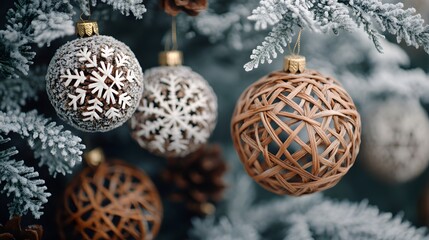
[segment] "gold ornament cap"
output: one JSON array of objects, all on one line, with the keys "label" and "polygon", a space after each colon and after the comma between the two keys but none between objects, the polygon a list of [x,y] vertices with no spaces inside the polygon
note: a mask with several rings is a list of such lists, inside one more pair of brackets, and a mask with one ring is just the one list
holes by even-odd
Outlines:
[{"label": "gold ornament cap", "polygon": [[299,73],[303,73],[305,71],[306,65],[306,59],[304,56],[298,55],[288,55],[290,56],[285,56],[284,61],[284,70],[285,72],[289,72],[293,74]]},{"label": "gold ornament cap", "polygon": [[176,50],[172,50],[170,51],[166,51],[160,52],[159,57],[159,64],[162,66],[178,66],[182,65],[183,59],[183,55],[181,51]]},{"label": "gold ornament cap", "polygon": [[89,20],[91,21],[78,21],[76,24],[76,34],[82,38],[83,37],[90,37],[94,35],[99,35],[99,31],[98,24],[96,21],[93,21]]},{"label": "gold ornament cap", "polygon": [[104,153],[101,148],[96,148],[84,154],[84,158],[87,164],[92,167],[95,167],[99,165],[106,160],[105,159]]}]

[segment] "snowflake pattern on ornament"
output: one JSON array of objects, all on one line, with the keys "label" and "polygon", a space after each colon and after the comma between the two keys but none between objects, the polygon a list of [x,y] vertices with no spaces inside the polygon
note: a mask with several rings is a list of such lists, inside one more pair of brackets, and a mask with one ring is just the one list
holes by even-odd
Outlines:
[{"label": "snowflake pattern on ornament", "polygon": [[107,131],[119,126],[131,117],[138,105],[143,91],[143,76],[140,65],[131,50],[124,44],[111,37],[103,36],[95,36],[90,38],[77,39],[68,43],[59,49],[52,60],[48,69],[47,80],[47,91],[51,101],[60,117],[79,129],[87,131]]},{"label": "snowflake pattern on ornament", "polygon": [[[101,47],[101,61],[97,61],[97,56],[85,47],[76,54],[79,62],[85,64],[86,70],[91,73],[89,84],[85,84],[87,78],[82,70],[74,69],[72,73],[68,68],[65,73],[59,77],[64,80],[64,86],[69,86],[74,82],[73,86],[77,88],[75,94],[67,94],[71,101],[68,105],[73,107],[73,110],[77,110],[79,105],[84,105],[85,103],[87,92],[94,94],[87,102],[90,106],[81,114],[84,116],[83,121],[93,121],[100,120],[100,115],[103,114],[109,119],[115,119],[119,117],[119,109],[111,105],[106,112],[103,109],[103,103],[98,99],[103,98],[107,104],[114,104],[118,103],[123,109],[131,105],[130,102],[131,97],[126,93],[118,94],[124,85],[123,81],[134,82],[136,78],[132,70],[127,70],[125,74],[120,67],[127,67],[129,64],[128,57],[121,52],[106,45]],[[109,62],[114,57],[114,65]],[[88,90],[83,89],[86,85]]]},{"label": "snowflake pattern on ornament", "polygon": [[184,156],[198,149],[201,145],[206,143],[215,126],[217,117],[217,99],[212,89],[204,79],[189,68],[185,67],[157,67],[146,72],[145,89],[140,105],[133,117],[131,123],[133,130],[133,136],[141,146],[156,154],[169,157],[178,156]]}]

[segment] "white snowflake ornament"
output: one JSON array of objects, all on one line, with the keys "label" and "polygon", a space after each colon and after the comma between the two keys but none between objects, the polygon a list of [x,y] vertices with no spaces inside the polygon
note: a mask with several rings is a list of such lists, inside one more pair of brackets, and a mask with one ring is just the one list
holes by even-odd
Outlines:
[{"label": "white snowflake ornament", "polygon": [[135,111],[141,98],[143,90],[143,74],[140,66],[132,51],[123,43],[109,36],[92,36],[74,40],[59,48],[50,63],[46,77],[47,83],[47,92],[52,104],[60,117],[74,127],[83,131],[94,132],[102,132],[111,130],[121,125],[130,118]]},{"label": "white snowflake ornament", "polygon": [[429,164],[429,120],[427,115],[417,100],[397,97],[390,97],[385,101],[369,102],[363,106],[363,136],[361,156],[362,161],[367,168],[374,176],[386,182],[393,183],[400,183],[408,181],[420,175]]},{"label": "white snowflake ornament", "polygon": [[202,145],[206,143],[212,132],[216,124],[217,114],[217,98],[209,84],[198,74],[192,71],[190,68],[182,66],[164,66],[151,69],[145,72],[146,77],[145,82],[145,90],[140,105],[131,120],[132,134],[138,143],[144,148],[155,154],[167,157],[173,157],[184,156],[196,150]]}]

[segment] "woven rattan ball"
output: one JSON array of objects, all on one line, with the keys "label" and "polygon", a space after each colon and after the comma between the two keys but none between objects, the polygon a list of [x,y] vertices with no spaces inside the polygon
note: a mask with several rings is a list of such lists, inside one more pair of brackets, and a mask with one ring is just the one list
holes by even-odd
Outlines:
[{"label": "woven rattan ball", "polygon": [[353,164],[359,151],[361,128],[360,116],[350,96],[334,79],[326,77],[315,71],[307,70],[300,74],[293,74],[280,71],[269,74],[247,88],[238,101],[232,120],[232,138],[240,159],[249,175],[258,183],[266,189],[278,194],[303,195],[327,189],[335,185],[347,172]]},{"label": "woven rattan ball", "polygon": [[425,170],[429,163],[429,120],[427,115],[417,100],[395,97],[390,97],[384,101],[373,101],[368,103],[363,106],[363,136],[361,157],[365,167],[376,177],[381,180],[388,183],[402,183],[410,180],[418,176]]},{"label": "woven rattan ball", "polygon": [[136,110],[143,91],[143,73],[138,61],[128,46],[112,37],[99,35],[86,38],[80,38],[69,42],[57,50],[48,67],[46,78],[46,87],[49,98],[59,117],[77,129],[88,132],[105,132],[120,126],[128,120]]},{"label": "woven rattan ball", "polygon": [[139,106],[131,119],[132,136],[138,142],[140,146],[155,154],[165,157],[182,157],[197,150],[206,143],[215,127],[217,118],[217,99],[214,92],[206,80],[200,75],[189,68],[184,66],[161,66],[150,69],[145,72],[146,78],[144,85],[145,89]]},{"label": "woven rattan ball", "polygon": [[78,176],[75,177],[65,190],[64,199],[58,213],[58,222],[60,229],[60,235],[62,239],[119,239],[135,239],[144,240],[153,239],[156,235],[161,225],[162,213],[162,207],[160,198],[156,189],[150,178],[143,171],[119,161],[115,161],[108,163],[103,163],[95,168],[86,167]]}]

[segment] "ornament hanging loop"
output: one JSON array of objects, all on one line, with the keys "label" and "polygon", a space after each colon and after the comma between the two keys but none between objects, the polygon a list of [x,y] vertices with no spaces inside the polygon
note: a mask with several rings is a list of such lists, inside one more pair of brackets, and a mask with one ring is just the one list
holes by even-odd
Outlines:
[{"label": "ornament hanging loop", "polygon": [[88,20],[84,20],[82,17],[84,13],[82,12],[80,16],[80,22],[79,20],[76,24],[76,33],[79,37],[83,38],[84,37],[90,37],[94,35],[99,35],[99,31],[98,24],[96,21],[90,20],[91,16],[91,8],[89,0],[88,3],[88,11],[89,15],[88,16]]},{"label": "ornament hanging loop", "polygon": [[182,62],[183,56],[182,52],[178,50],[177,35],[177,29],[176,18],[172,16],[171,31],[171,42],[172,46],[170,48],[170,40],[166,40],[165,43],[164,51],[159,54],[159,64],[162,66],[178,66],[182,65]]},{"label": "ornament hanging loop", "polygon": [[284,66],[283,70],[286,72],[289,72],[293,74],[299,73],[303,73],[305,71],[306,65],[306,58],[303,56],[299,55],[301,47],[301,38],[303,29],[301,29],[298,34],[297,40],[294,46],[294,47],[292,51],[289,44],[289,49],[290,55],[284,57]]},{"label": "ornament hanging loop", "polygon": [[171,34],[173,47],[172,50],[176,50],[178,49],[177,38],[177,30],[176,17],[173,16],[172,19],[171,29],[172,33]]},{"label": "ornament hanging loop", "polygon": [[[294,46],[293,50],[291,52],[290,44],[288,45],[289,47],[289,51],[291,55],[298,55],[300,54],[301,42],[301,38],[303,29],[300,29],[300,30],[298,34],[297,39]],[[298,50],[296,53],[296,49]]]}]

